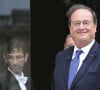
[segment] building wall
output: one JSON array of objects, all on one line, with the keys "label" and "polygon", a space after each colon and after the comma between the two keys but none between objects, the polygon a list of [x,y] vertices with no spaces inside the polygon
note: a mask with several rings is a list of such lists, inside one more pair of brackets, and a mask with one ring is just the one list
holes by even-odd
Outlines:
[{"label": "building wall", "polygon": [[12,9],[30,9],[30,0],[0,0],[0,15],[9,15],[11,13]]}]

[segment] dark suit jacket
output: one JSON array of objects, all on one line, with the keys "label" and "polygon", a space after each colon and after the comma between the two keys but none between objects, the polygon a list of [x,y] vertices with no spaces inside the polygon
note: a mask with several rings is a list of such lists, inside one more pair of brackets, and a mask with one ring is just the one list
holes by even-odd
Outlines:
[{"label": "dark suit jacket", "polygon": [[[72,83],[71,88],[71,90],[100,90],[100,46],[96,41],[95,43],[92,47],[84,61],[81,67]],[[68,82],[69,68],[71,61],[72,56],[74,48],[75,47],[71,47],[58,53],[56,57],[56,61],[55,65],[54,74],[52,88],[52,90],[68,90]]]},{"label": "dark suit jacket", "polygon": [[[4,71],[4,72],[0,74],[0,87],[1,89],[0,90],[21,90],[21,89],[17,81],[13,75],[12,74],[12,73],[7,70]],[[35,89],[31,89],[31,82],[29,78],[26,84],[27,90],[33,90]]]}]

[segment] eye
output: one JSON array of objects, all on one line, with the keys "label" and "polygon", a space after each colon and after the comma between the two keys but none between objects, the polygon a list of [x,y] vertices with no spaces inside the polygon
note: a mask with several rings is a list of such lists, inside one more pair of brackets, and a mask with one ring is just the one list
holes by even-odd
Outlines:
[{"label": "eye", "polygon": [[74,24],[77,26],[78,25],[80,25],[80,22],[75,22]]},{"label": "eye", "polygon": [[89,23],[90,22],[86,21],[82,23],[85,25],[89,25]]},{"label": "eye", "polygon": [[11,60],[9,59],[13,59],[13,57],[9,55],[8,54],[7,59]]},{"label": "eye", "polygon": [[16,56],[17,59],[22,59],[24,57],[22,56]]},{"label": "eye", "polygon": [[81,22],[77,21],[71,23],[75,26],[79,26]]}]

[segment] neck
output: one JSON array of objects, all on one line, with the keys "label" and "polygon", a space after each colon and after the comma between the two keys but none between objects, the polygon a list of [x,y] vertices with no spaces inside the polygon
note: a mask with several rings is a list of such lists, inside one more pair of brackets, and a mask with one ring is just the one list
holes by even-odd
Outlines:
[{"label": "neck", "polygon": [[23,72],[21,71],[14,71],[8,67],[8,69],[11,73],[16,74],[20,76],[21,76]]},{"label": "neck", "polygon": [[16,74],[20,76],[22,75],[22,72],[13,72]]},{"label": "neck", "polygon": [[77,43],[76,41],[76,46],[80,49],[86,46],[92,42],[92,40],[88,42],[84,41],[83,41]]}]

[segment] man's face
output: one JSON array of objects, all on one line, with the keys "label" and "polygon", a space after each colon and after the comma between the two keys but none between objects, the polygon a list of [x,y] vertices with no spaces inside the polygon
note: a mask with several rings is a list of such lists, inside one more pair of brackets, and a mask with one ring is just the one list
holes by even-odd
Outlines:
[{"label": "man's face", "polygon": [[87,43],[88,44],[89,43],[94,39],[96,30],[97,24],[94,24],[93,20],[93,16],[92,16],[91,12],[85,9],[78,9],[72,14],[71,19],[71,24],[69,28],[70,28],[70,32],[73,39],[74,39],[75,43]]},{"label": "man's face", "polygon": [[25,55],[24,54],[22,49],[15,49],[17,48],[13,49],[13,51],[11,51],[11,52],[7,54],[6,59],[7,60],[5,60],[9,67],[13,72],[17,74],[21,74],[21,73],[23,70],[24,64],[27,60],[27,56]]}]

